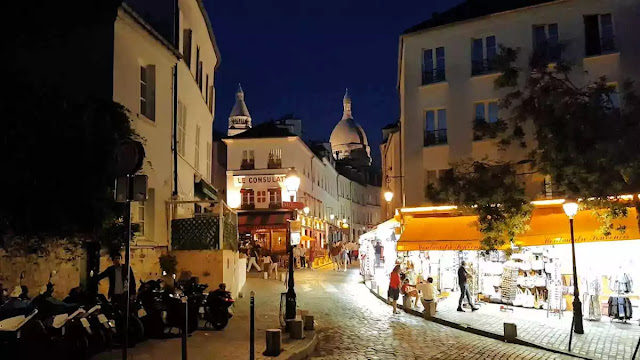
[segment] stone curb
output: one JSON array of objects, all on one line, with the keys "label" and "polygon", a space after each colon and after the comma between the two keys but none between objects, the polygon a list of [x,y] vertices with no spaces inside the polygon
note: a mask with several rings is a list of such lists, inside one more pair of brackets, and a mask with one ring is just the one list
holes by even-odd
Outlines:
[{"label": "stone curb", "polygon": [[[427,318],[420,312],[413,309],[404,309],[403,304],[398,304],[397,307],[410,314],[424,319],[425,320],[437,323],[449,327],[470,333],[506,342],[505,337],[502,335],[471,327],[436,317]],[[517,338],[509,342],[514,344],[531,347],[576,358],[588,360],[596,360],[593,358],[578,354],[572,353],[558,349],[539,345],[522,339]],[[369,290],[372,294],[385,303],[389,304],[388,301],[376,292],[369,288]]]},{"label": "stone curb", "polygon": [[262,354],[256,355],[256,358],[260,360],[302,360],[307,358],[314,352],[318,342],[318,336],[317,331],[311,330],[309,331],[305,331],[305,339],[298,341],[287,349],[283,350],[279,355],[275,357],[262,355]]}]

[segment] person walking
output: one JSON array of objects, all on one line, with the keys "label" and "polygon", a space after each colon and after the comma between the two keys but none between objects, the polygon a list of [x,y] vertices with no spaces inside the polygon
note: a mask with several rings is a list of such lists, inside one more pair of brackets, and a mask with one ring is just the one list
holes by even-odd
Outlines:
[{"label": "person walking", "polygon": [[278,254],[274,252],[272,252],[270,257],[271,261],[271,264],[269,268],[269,276],[270,276],[272,271],[275,271],[275,278],[277,281],[278,277],[278,269],[280,258]]},{"label": "person walking", "polygon": [[[108,267],[104,272],[100,273],[97,277],[97,282],[98,282],[105,278],[109,278],[109,285],[108,296],[112,303],[113,304],[119,306],[126,306],[126,271],[125,267],[122,263],[122,257],[120,253],[115,253],[111,255],[113,265]],[[135,278],[132,270],[130,267],[129,292],[129,297],[136,295],[136,287]]]},{"label": "person walking", "polygon": [[472,297],[468,285],[468,273],[465,267],[466,263],[463,261],[461,261],[461,264],[458,270],[458,280],[460,288],[461,294],[459,300],[459,304],[457,310],[459,312],[465,312],[462,308],[462,303],[465,295],[470,306],[473,311],[479,310],[473,304]]},{"label": "person walking", "polygon": [[310,246],[306,248],[306,253],[308,268],[312,270],[313,270],[313,264],[315,257],[315,253],[313,245]]},{"label": "person walking", "polygon": [[301,242],[299,251],[300,255],[300,265],[302,269],[306,268],[306,250],[303,243],[302,244]]},{"label": "person walking", "polygon": [[396,265],[393,270],[390,276],[389,288],[388,293],[388,297],[391,298],[392,302],[393,314],[398,314],[399,312],[397,309],[397,300],[399,299],[400,289],[400,282],[401,284],[400,275],[400,265]]},{"label": "person walking", "polygon": [[301,255],[299,246],[294,246],[293,251],[293,255],[295,260],[294,265],[296,268],[300,268],[301,260]]},{"label": "person walking", "polygon": [[339,256],[341,251],[341,246],[340,242],[338,242],[332,246],[330,250],[331,259],[333,264],[333,269],[337,271],[339,269],[340,265],[340,260]]},{"label": "person walking", "polygon": [[345,245],[345,248],[343,248],[342,257],[344,264],[344,271],[346,272],[348,268],[348,264],[350,263],[349,255],[349,251],[347,247]]},{"label": "person walking", "polygon": [[249,254],[249,261],[247,265],[247,272],[250,272],[252,266],[256,268],[257,272],[262,270],[259,266],[257,262],[257,260],[259,257],[259,249],[258,247],[254,245],[250,245],[248,250]]}]

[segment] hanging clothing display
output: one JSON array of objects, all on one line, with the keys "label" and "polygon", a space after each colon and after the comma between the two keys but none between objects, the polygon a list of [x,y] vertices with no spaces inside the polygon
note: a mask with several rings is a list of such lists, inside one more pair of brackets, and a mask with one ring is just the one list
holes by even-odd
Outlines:
[{"label": "hanging clothing display", "polygon": [[593,321],[601,321],[601,316],[600,295],[602,286],[598,277],[592,275],[584,278],[580,288],[583,298],[583,313],[586,319]]},{"label": "hanging clothing display", "polygon": [[610,290],[618,294],[629,293],[633,291],[633,282],[630,274],[622,272],[611,277],[609,283]]},{"label": "hanging clothing display", "polygon": [[611,296],[608,301],[608,308],[609,316],[614,319],[623,320],[627,320],[632,318],[632,306],[630,300],[626,297],[619,297]]}]

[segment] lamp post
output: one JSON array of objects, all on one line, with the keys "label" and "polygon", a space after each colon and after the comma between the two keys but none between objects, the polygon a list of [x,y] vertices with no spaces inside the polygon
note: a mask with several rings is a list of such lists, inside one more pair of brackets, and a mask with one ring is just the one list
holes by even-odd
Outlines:
[{"label": "lamp post", "polygon": [[384,193],[384,197],[387,203],[387,217],[389,217],[388,212],[390,205],[391,207],[391,202],[393,198],[393,192],[389,190],[388,190]]},{"label": "lamp post", "polygon": [[574,296],[573,307],[573,314],[574,318],[573,320],[574,326],[573,331],[578,334],[584,334],[582,315],[582,305],[579,296],[578,281],[576,265],[574,230],[574,218],[578,211],[578,204],[572,201],[568,201],[563,204],[563,208],[566,214],[569,218],[570,225],[571,241],[572,252],[573,270]]},{"label": "lamp post", "polygon": [[[293,248],[290,227],[289,225],[287,248],[289,254],[288,279],[288,289],[286,295],[286,302],[285,319],[295,319],[296,313],[296,294],[294,288],[294,263]],[[285,182],[286,187],[290,194],[290,198],[293,203],[294,199],[300,184],[300,178],[294,168],[292,168],[287,175]],[[292,209],[292,220],[296,220],[297,216],[297,209]]]}]

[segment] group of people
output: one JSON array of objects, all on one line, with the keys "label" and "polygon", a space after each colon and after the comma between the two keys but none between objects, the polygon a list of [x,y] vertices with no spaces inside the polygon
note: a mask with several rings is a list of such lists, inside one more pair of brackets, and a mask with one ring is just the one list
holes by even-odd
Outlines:
[{"label": "group of people", "polygon": [[347,266],[352,263],[357,246],[356,244],[352,242],[344,244],[340,241],[338,241],[331,247],[330,251],[331,259],[333,264],[333,268],[336,272],[342,268],[345,271],[347,271]]},{"label": "group of people", "polygon": [[[285,261],[287,257],[284,257],[275,252],[263,250],[259,244],[252,242],[246,245],[246,253],[248,258],[247,267],[247,273],[253,268],[260,272],[264,270],[260,265],[264,266],[268,264],[265,270],[269,272],[269,276],[274,272],[277,279],[278,276],[278,270],[279,266],[284,266],[280,261]],[[312,269],[312,265],[315,257],[315,250],[311,247],[305,247],[304,244],[293,246],[293,254],[296,268],[303,268],[308,267]]]},{"label": "group of people", "polygon": [[[419,298],[426,312],[429,311],[432,305],[438,302],[439,292],[433,284],[433,278],[429,277],[425,280],[415,274],[412,263],[408,263],[405,271],[402,271],[400,263],[396,265],[391,273],[388,293],[388,297],[392,300],[393,314],[400,313],[397,309],[397,301],[401,293],[407,298],[407,305],[416,307]],[[464,299],[466,298],[472,311],[479,309],[474,305],[468,284],[468,273],[465,267],[465,262],[462,261],[458,270],[458,283],[460,287],[461,294],[459,299],[457,311],[464,312],[462,305]],[[410,304],[413,300],[413,305]]]},{"label": "group of people", "polygon": [[313,270],[312,266],[315,258],[315,250],[311,247],[305,247],[303,243],[299,243],[301,244],[294,246],[293,250],[293,254],[296,268],[305,268],[307,267]]}]

